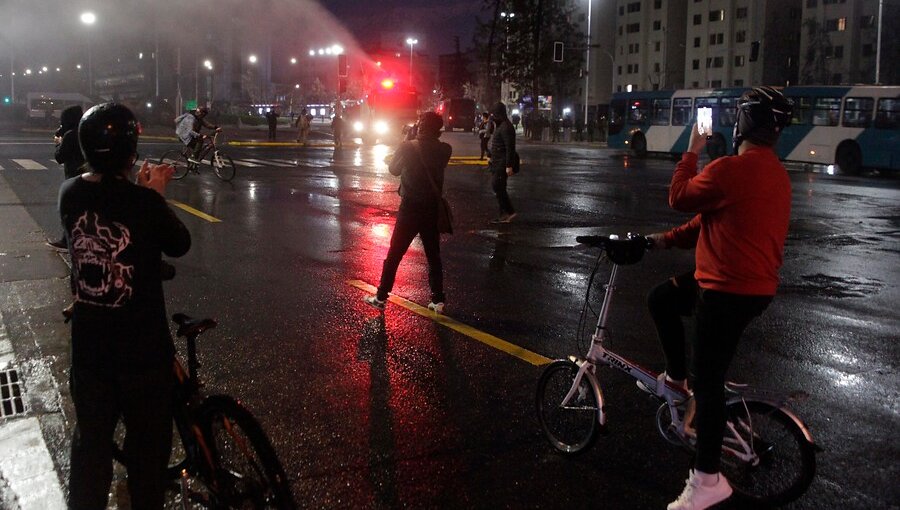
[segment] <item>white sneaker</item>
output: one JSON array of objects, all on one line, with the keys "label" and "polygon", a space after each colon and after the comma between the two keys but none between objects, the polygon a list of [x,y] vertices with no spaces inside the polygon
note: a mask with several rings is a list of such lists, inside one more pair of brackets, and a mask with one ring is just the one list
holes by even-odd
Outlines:
[{"label": "white sneaker", "polygon": [[733,492],[726,478],[720,473],[717,474],[717,480],[714,485],[708,486],[701,483],[700,478],[692,468],[685,487],[678,499],[668,505],[666,510],[704,510],[729,498]]},{"label": "white sneaker", "polygon": [[[657,378],[656,384],[656,388],[651,388],[638,379],[636,382],[636,386],[643,391],[656,396],[662,397],[668,400],[670,398],[677,403],[685,399],[685,395],[689,393],[686,380],[676,381],[668,377],[667,373],[662,371]],[[668,387],[673,386],[680,387],[684,390],[685,394],[680,393]]]},{"label": "white sneaker", "polygon": [[435,303],[431,301],[428,305],[428,309],[433,311],[437,314],[443,314],[444,307],[444,303],[442,302]]},{"label": "white sneaker", "polygon": [[377,295],[369,295],[364,297],[364,302],[377,309],[384,312],[386,300],[381,300],[377,298]]}]

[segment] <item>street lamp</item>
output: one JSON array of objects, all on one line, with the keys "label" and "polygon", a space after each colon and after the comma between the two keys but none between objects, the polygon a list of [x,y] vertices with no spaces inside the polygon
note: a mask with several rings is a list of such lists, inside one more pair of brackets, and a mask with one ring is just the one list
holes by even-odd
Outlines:
[{"label": "street lamp", "polygon": [[413,57],[413,51],[414,45],[418,43],[417,39],[410,37],[406,39],[406,43],[410,46],[410,53],[409,76],[409,83],[412,87],[413,75],[412,71]]},{"label": "street lamp", "polygon": [[588,5],[587,14],[587,38],[585,66],[585,85],[584,108],[584,116],[582,121],[587,125],[588,119],[589,93],[590,73],[590,60],[591,38],[591,17],[593,0],[587,0]]},{"label": "street lamp", "polygon": [[[89,92],[89,96],[93,96],[92,60],[92,46],[90,37],[88,37],[88,54]],[[86,25],[91,26],[96,22],[96,15],[92,12],[87,11],[82,13],[80,17],[81,22]]]}]

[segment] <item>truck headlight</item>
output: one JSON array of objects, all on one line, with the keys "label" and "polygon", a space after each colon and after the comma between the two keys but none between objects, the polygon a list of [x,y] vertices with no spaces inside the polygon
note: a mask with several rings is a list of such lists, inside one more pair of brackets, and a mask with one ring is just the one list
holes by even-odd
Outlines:
[{"label": "truck headlight", "polygon": [[373,127],[376,134],[381,135],[387,134],[389,130],[388,122],[382,121],[375,122]]},{"label": "truck headlight", "polygon": [[353,128],[355,132],[360,133],[364,130],[364,124],[360,121],[355,121],[353,124]]}]

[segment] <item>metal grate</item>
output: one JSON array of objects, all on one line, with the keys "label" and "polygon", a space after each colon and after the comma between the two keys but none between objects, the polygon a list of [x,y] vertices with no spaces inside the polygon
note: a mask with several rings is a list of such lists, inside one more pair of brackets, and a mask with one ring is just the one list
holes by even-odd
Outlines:
[{"label": "metal grate", "polygon": [[0,372],[0,417],[5,418],[25,413],[25,406],[22,398],[21,381],[16,369],[7,369]]}]

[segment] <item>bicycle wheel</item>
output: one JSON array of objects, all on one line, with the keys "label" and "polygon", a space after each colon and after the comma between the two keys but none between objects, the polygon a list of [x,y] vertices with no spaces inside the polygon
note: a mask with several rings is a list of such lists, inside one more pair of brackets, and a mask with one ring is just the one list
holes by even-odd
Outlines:
[{"label": "bicycle wheel", "polygon": [[169,150],[159,160],[159,164],[167,163],[173,166],[175,170],[173,175],[173,179],[181,179],[186,176],[189,170],[189,163],[186,156],[184,156],[180,150]]},{"label": "bicycle wheel", "polygon": [[536,396],[536,403],[538,418],[547,439],[554,448],[564,453],[578,453],[591,446],[596,439],[598,431],[598,398],[587,376],[583,377],[573,397],[564,407],[561,404],[572,387],[579,367],[571,361],[559,360],[549,365],[544,371],[539,381]]},{"label": "bicycle wheel", "polygon": [[[169,459],[166,472],[167,479],[177,479],[181,476],[182,470],[186,467],[187,459],[187,455],[176,423],[173,423],[172,450]],[[113,439],[113,458],[118,462],[127,468],[128,462],[124,447],[124,440],[126,433],[124,424],[120,421],[117,425]]]},{"label": "bicycle wheel", "polygon": [[[721,469],[737,495],[755,506],[780,506],[795,500],[807,490],[813,479],[816,467],[814,446],[807,441],[802,429],[781,409],[765,402],[737,401],[727,405],[728,422],[723,443]],[[744,442],[752,446],[754,457],[749,460],[740,459],[731,449],[741,451],[735,433]]]},{"label": "bicycle wheel", "polygon": [[234,177],[236,172],[236,168],[231,158],[222,152],[219,152],[210,156],[210,163],[216,175],[222,180],[226,182],[231,181]]},{"label": "bicycle wheel", "polygon": [[215,508],[291,509],[295,507],[286,476],[271,444],[255,418],[243,407],[230,397],[222,395],[205,398],[202,410],[203,430],[213,463],[212,478],[207,484],[212,489]]}]

